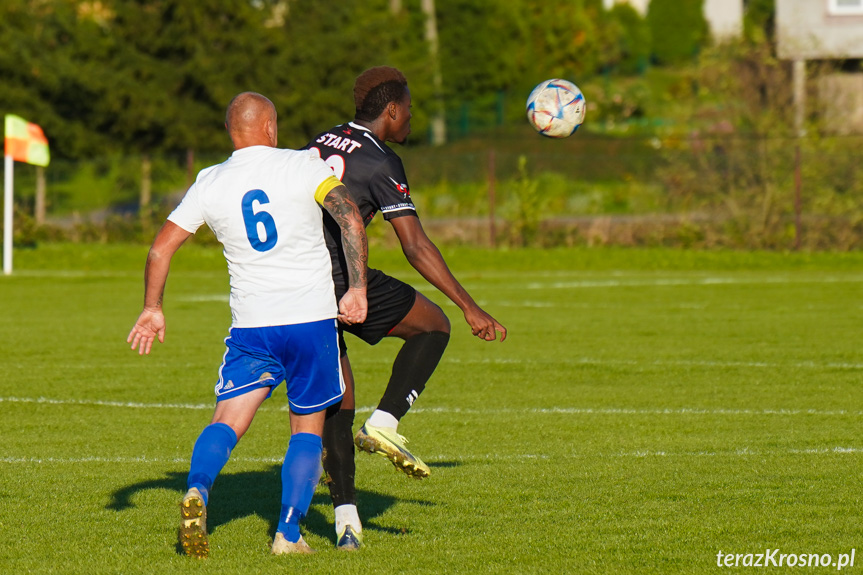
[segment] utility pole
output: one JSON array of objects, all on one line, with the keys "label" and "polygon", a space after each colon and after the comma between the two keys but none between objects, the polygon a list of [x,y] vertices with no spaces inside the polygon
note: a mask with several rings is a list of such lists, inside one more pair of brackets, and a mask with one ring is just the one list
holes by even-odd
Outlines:
[{"label": "utility pole", "polygon": [[794,59],[792,66],[792,77],[794,112],[794,126],[797,138],[805,136],[806,85],[806,61],[802,59]]},{"label": "utility pole", "polygon": [[141,179],[139,205],[141,215],[149,215],[149,210],[152,199],[152,162],[149,154],[143,154],[141,161]]},{"label": "utility pole", "polygon": [[792,74],[794,107],[795,148],[795,171],[794,175],[795,189],[794,211],[795,215],[795,230],[794,249],[799,250],[801,245],[802,231],[802,193],[801,140],[805,134],[806,86],[806,61],[798,58],[793,61]]}]

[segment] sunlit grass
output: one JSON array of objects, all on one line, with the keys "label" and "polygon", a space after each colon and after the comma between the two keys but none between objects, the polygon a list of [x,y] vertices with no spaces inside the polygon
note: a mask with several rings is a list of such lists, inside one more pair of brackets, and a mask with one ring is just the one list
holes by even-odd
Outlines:
[{"label": "sunlit grass", "polygon": [[[166,290],[167,340],[145,359],[130,351],[124,339],[142,304],[144,247],[54,245],[16,252],[16,274],[0,278],[0,370],[5,375],[0,390],[0,573],[281,573],[293,569],[311,573],[529,573],[703,573],[716,569],[717,552],[849,554],[863,536],[859,479],[863,464],[860,328],[863,323],[863,256],[856,254],[707,253],[659,250],[445,251],[449,264],[477,300],[511,330],[506,342],[485,343],[471,337],[458,309],[406,267],[400,252],[374,252],[371,263],[411,282],[443,306],[454,326],[452,342],[429,386],[400,428],[433,470],[422,483],[401,476],[382,458],[358,454],[357,488],[367,547],[357,554],[339,553],[333,547],[332,512],[325,489],[318,491],[303,529],[317,556],[272,558],[267,552],[279,511],[279,464],[289,439],[283,387],[265,406],[216,483],[210,506],[211,558],[198,564],[175,553],[176,505],[182,493],[192,444],[212,413],[212,390],[230,320],[226,302],[227,278],[219,250],[189,245],[179,252]],[[360,408],[357,423],[371,411],[382,391],[398,344],[391,340],[373,348],[350,338]]]}]

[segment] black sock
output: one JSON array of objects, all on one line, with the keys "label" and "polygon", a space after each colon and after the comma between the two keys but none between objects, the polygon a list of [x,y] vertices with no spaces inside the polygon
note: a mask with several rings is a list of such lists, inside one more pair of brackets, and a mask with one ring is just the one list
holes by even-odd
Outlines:
[{"label": "black sock", "polygon": [[447,345],[449,338],[448,332],[434,331],[417,335],[407,339],[395,359],[390,380],[378,406],[379,410],[389,413],[399,420],[405,415],[424,388],[439,362]]},{"label": "black sock", "polygon": [[352,428],[354,420],[355,410],[337,409],[332,411],[328,410],[322,437],[324,453],[323,466],[327,476],[327,481],[334,508],[344,504],[351,504],[356,505],[354,448]]}]

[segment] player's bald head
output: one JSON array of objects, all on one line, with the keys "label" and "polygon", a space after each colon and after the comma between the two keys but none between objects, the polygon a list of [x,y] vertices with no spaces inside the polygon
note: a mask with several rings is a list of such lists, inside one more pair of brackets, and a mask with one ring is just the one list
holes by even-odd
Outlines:
[{"label": "player's bald head", "polygon": [[258,124],[276,116],[275,107],[271,101],[263,95],[253,92],[243,92],[234,97],[229,104],[226,113],[226,126],[230,132],[247,130],[254,127]]},{"label": "player's bald head", "polygon": [[[274,104],[269,99],[262,95],[254,92],[243,92],[234,97],[229,104],[226,111],[226,127],[236,147],[243,147],[239,144],[248,145],[261,144],[257,140],[261,135],[267,133],[268,123],[275,130],[277,116]],[[276,145],[274,141],[269,145]]]}]

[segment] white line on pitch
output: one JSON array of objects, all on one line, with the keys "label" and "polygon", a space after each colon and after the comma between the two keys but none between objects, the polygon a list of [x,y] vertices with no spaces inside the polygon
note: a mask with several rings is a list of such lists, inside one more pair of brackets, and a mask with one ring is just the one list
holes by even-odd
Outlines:
[{"label": "white line on pitch", "polygon": [[863,276],[838,276],[809,277],[789,276],[759,277],[714,277],[692,278],[659,278],[651,279],[603,280],[540,282],[532,282],[520,287],[533,290],[550,289],[633,287],[697,286],[734,285],[771,284],[800,284],[823,283],[856,283],[863,282]]},{"label": "white line on pitch", "polygon": [[[813,361],[783,362],[751,361],[674,360],[650,360],[602,359],[585,357],[577,358],[550,357],[546,359],[536,356],[530,359],[517,359],[502,357],[474,359],[449,358],[445,356],[440,362],[444,364],[483,365],[514,365],[537,366],[547,365],[551,367],[562,364],[569,365],[602,365],[639,367],[672,366],[719,368],[762,368],[775,369],[779,368],[863,370],[863,363],[847,362],[827,362],[821,363]],[[367,365],[392,364],[392,358],[375,358],[362,357],[351,360],[354,365]],[[62,369],[78,369],[93,370],[93,364],[83,363],[79,364],[63,364]],[[31,366],[24,363],[8,363],[6,369],[26,369]],[[124,363],[110,364],[110,367],[123,367]],[[186,367],[195,368],[199,365],[187,363]]]},{"label": "white line on pitch", "polygon": [[36,398],[24,397],[0,397],[0,403],[4,402],[11,403],[31,403],[55,405],[73,405],[114,407],[140,409],[178,409],[201,410],[210,410],[214,409],[214,402],[210,404],[176,404],[154,403],[126,402],[97,400],[71,399],[56,399],[41,397]]},{"label": "white line on pitch", "polygon": [[16,270],[14,275],[18,278],[25,277],[32,277],[41,278],[45,277],[58,278],[106,278],[139,277],[141,272],[125,271],[93,270]]},{"label": "white line on pitch", "polygon": [[[837,362],[818,363],[811,361],[782,363],[772,362],[739,362],[684,360],[658,360],[648,361],[626,360],[585,358],[561,358],[555,357],[547,360],[537,359],[524,360],[520,359],[502,358],[467,359],[451,358],[443,358],[442,363],[467,364],[510,364],[535,365],[547,363],[552,364],[587,365],[616,365],[639,366],[680,366],[732,368],[797,368],[820,369],[845,369],[856,370],[863,369],[862,363]],[[389,362],[389,360],[381,360],[374,363]]]},{"label": "white line on pitch", "polygon": [[[683,270],[679,274],[689,274],[683,277],[632,277],[633,272],[602,272],[605,277],[612,276],[616,279],[605,279],[598,272],[580,271],[571,272],[559,271],[529,271],[530,276],[548,278],[553,281],[519,284],[509,283],[499,289],[560,289],[667,286],[691,286],[773,284],[846,283],[863,283],[863,277],[857,274],[824,276],[793,274],[778,276],[759,276],[748,275],[744,277],[724,276],[691,276],[700,273]],[[18,270],[15,277],[55,277],[59,278],[106,277],[137,277],[140,272],[130,271],[90,270]],[[481,282],[485,279],[520,279],[527,275],[523,272],[497,274],[484,272],[481,278],[470,278],[471,282]],[[215,278],[225,276],[223,271],[177,271],[171,273],[181,276]],[[224,295],[202,295],[200,296],[178,296],[189,301],[223,301]],[[422,281],[409,278],[406,283],[427,291],[436,291],[434,287]],[[599,276],[599,279],[578,279],[571,281],[554,281],[554,277],[566,277],[572,275],[581,278],[588,276]]]},{"label": "white line on pitch", "polygon": [[[835,410],[824,410],[801,408],[757,409],[701,408],[661,408],[645,409],[623,408],[557,407],[547,408],[525,408],[521,409],[503,408],[477,409],[450,407],[416,407],[411,409],[411,413],[484,415],[498,414],[587,415],[751,415],[759,416],[766,415],[792,416],[803,415],[828,416],[862,416],[863,411]],[[136,409],[166,409],[213,410],[214,404],[181,404],[126,402],[78,399],[64,399],[16,397],[0,397],[0,403],[30,403],[54,405],[72,405],[110,407]],[[372,406],[361,406],[356,408],[356,413],[370,413],[376,408]],[[286,411],[288,406],[269,408],[264,404],[259,411],[277,410]]]},{"label": "white line on pitch", "polygon": [[[142,275],[140,271],[102,270],[15,270],[14,278],[30,277],[41,278],[45,277],[54,278],[69,278],[73,279],[82,278],[138,278]],[[220,278],[226,275],[223,271],[194,271],[172,270],[172,276],[183,277],[189,277]]]},{"label": "white line on pitch", "polygon": [[[803,409],[739,409],[713,408],[669,408],[647,409],[617,408],[586,408],[570,407],[507,409],[480,409],[441,407],[415,407],[410,410],[411,413],[454,414],[476,415],[509,414],[516,415],[520,414],[607,415],[719,415],[790,416],[805,415],[828,416],[863,416],[863,411]],[[362,406],[355,409],[357,413],[370,413],[376,409],[372,406]]]},{"label": "white line on pitch", "polygon": [[[437,454],[425,459],[434,466],[434,461],[488,461],[495,462],[521,460],[636,458],[685,457],[755,457],[775,455],[852,455],[863,454],[863,448],[838,446],[833,448],[783,449],[759,450],[746,447],[722,451],[686,451],[682,452],[641,450],[612,453],[594,453],[588,452],[564,454],[485,454],[471,455]],[[130,457],[109,457],[90,456],[77,458],[51,457],[0,457],[0,464],[83,464],[87,463],[134,464],[167,464],[188,465],[188,458]],[[235,457],[230,459],[234,463],[252,463],[281,464],[284,459],[280,457]]]},{"label": "white line on pitch", "polygon": [[802,449],[778,449],[762,450],[743,447],[731,450],[717,451],[686,451],[682,452],[641,450],[612,453],[593,453],[589,452],[566,454],[525,454],[505,455],[495,454],[473,455],[448,455],[438,454],[426,459],[432,463],[437,460],[444,461],[466,461],[487,460],[491,461],[506,460],[535,459],[545,460],[556,459],[628,458],[669,457],[724,457],[731,456],[738,457],[794,454],[799,455],[825,455],[829,454],[844,455],[863,454],[863,448],[855,447],[837,447],[832,448]]},{"label": "white line on pitch", "polygon": [[[51,463],[62,464],[95,463],[112,463],[123,464],[128,463],[132,464],[141,463],[165,463],[188,464],[189,458],[120,457],[105,457],[92,456],[77,458],[33,457],[0,457],[0,463],[13,464],[47,464]],[[284,461],[282,457],[265,458],[243,457],[230,458],[232,462],[247,463],[275,463],[280,464]]]},{"label": "white line on pitch", "polygon": [[225,293],[223,294],[203,294],[184,296],[179,296],[175,298],[177,301],[192,302],[229,302],[229,294]]}]

